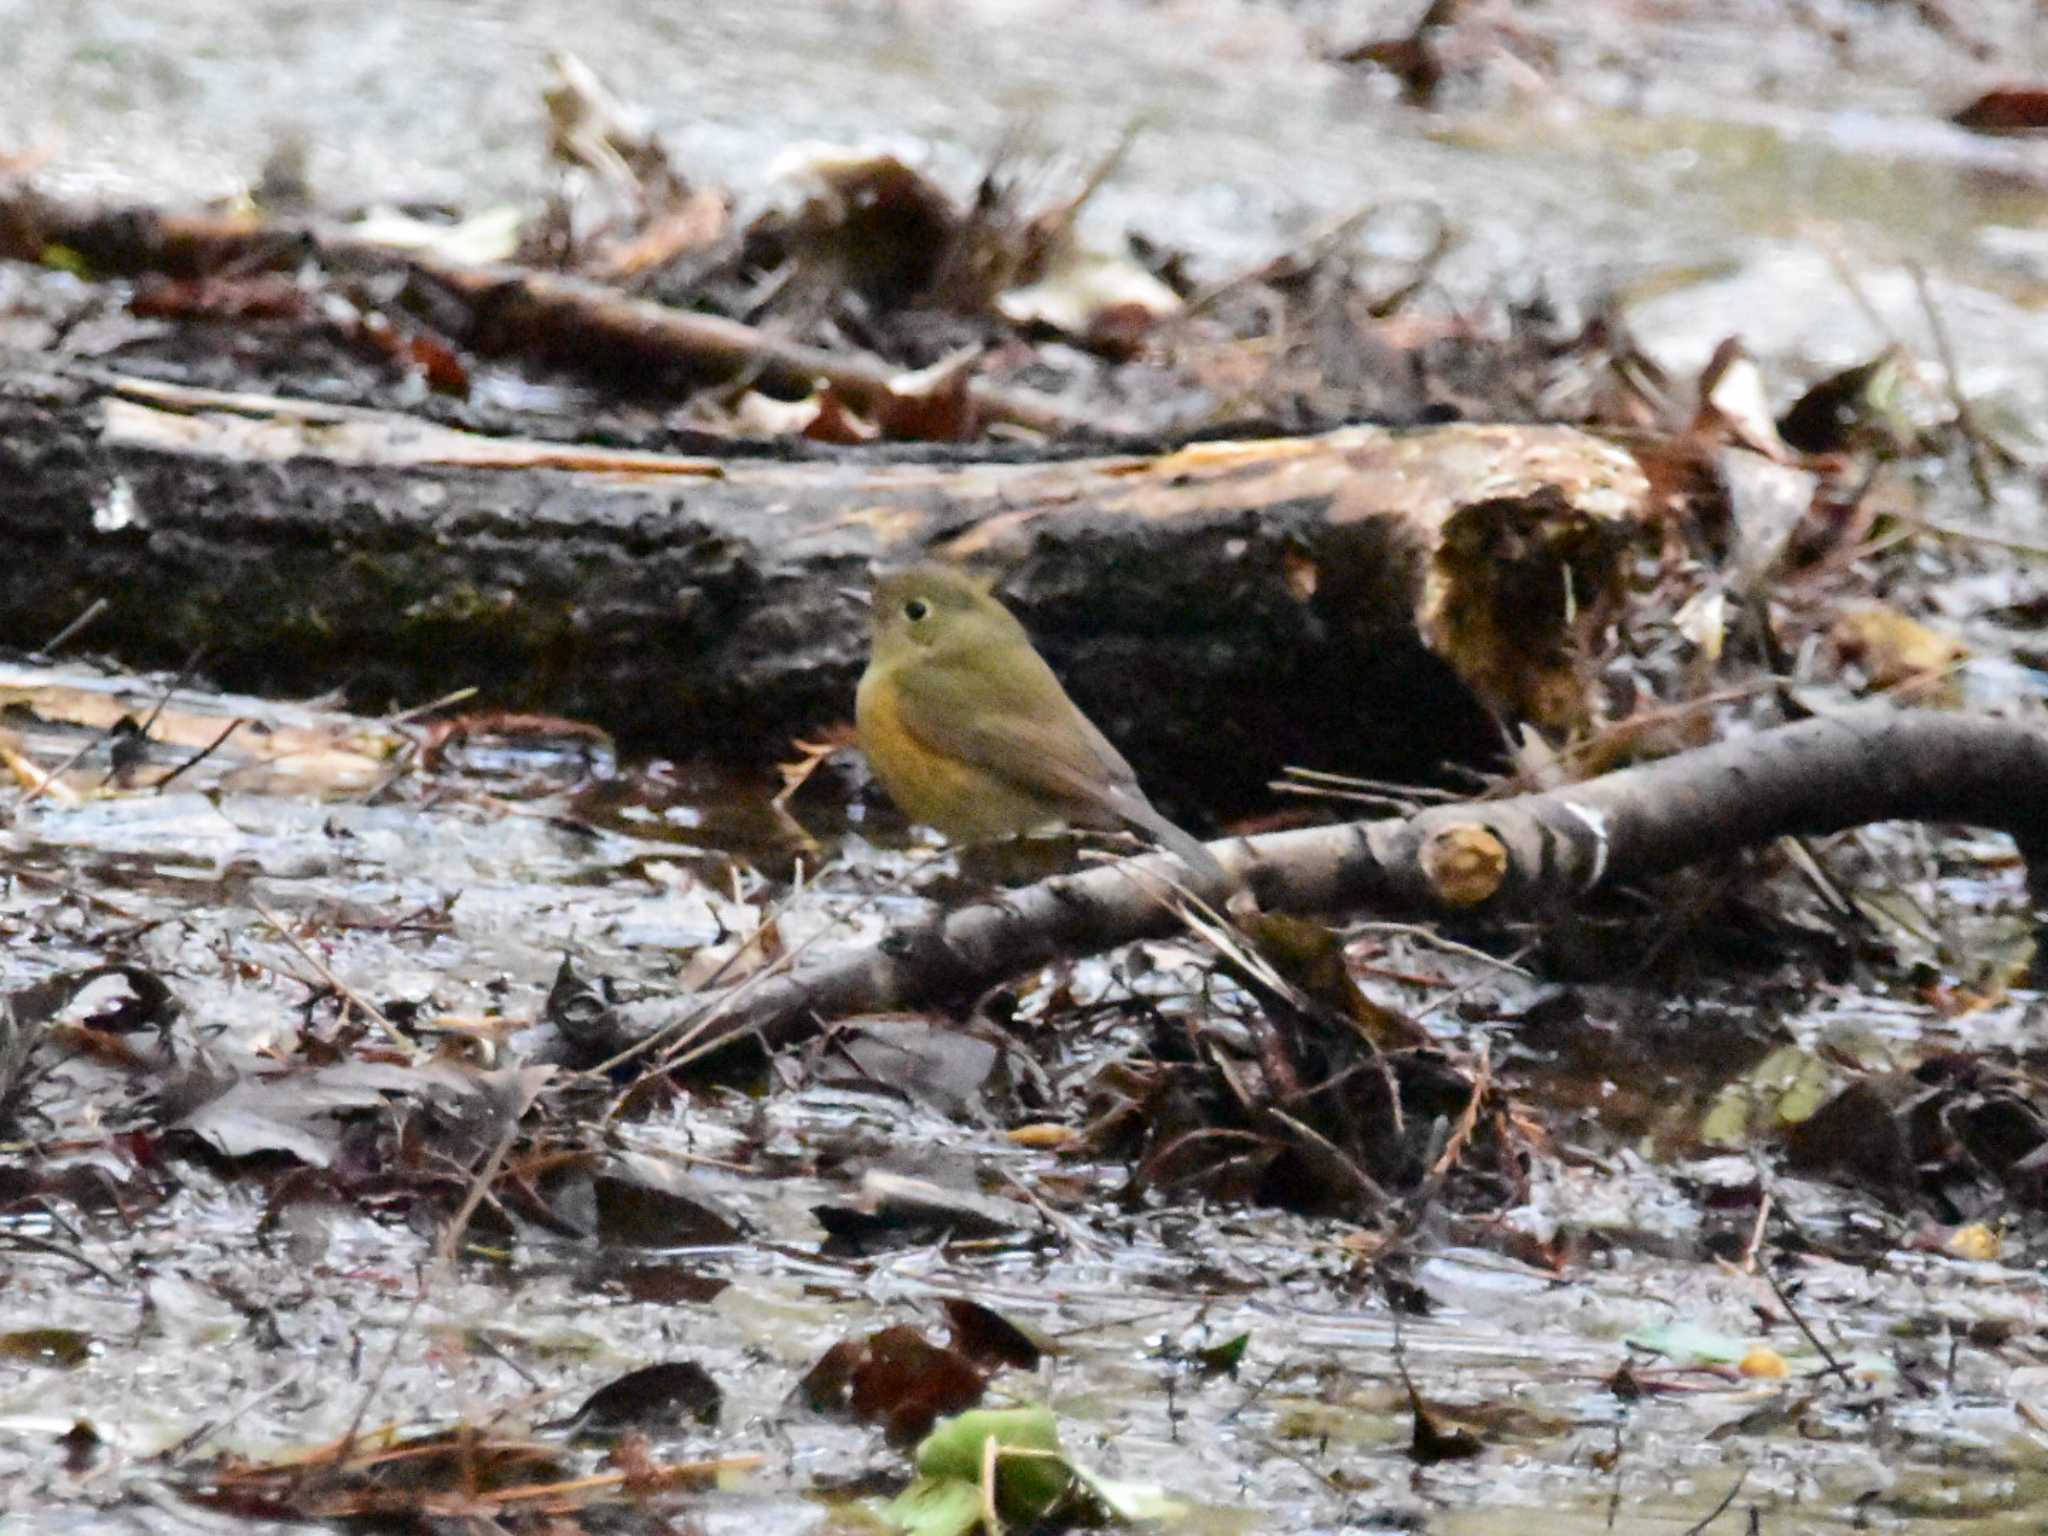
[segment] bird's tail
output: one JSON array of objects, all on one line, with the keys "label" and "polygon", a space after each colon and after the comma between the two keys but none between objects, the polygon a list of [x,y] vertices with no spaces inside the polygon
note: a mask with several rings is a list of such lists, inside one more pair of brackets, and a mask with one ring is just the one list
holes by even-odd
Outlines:
[{"label": "bird's tail", "polygon": [[1133,828],[1179,859],[1203,885],[1215,889],[1233,888],[1237,883],[1205,844],[1168,820],[1147,803],[1139,807],[1118,807],[1124,819]]}]

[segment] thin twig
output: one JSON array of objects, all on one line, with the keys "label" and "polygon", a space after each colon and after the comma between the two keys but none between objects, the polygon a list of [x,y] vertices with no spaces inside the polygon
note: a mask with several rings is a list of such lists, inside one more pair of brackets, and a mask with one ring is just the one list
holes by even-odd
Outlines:
[{"label": "thin twig", "polygon": [[1768,1189],[1762,1189],[1760,1194],[1756,1216],[1749,1236],[1743,1248],[1738,1268],[1746,1272],[1754,1272],[1757,1267],[1757,1256],[1763,1241],[1768,1221],[1774,1205],[1773,1197]]},{"label": "thin twig", "polygon": [[1270,785],[1274,788],[1320,786],[1359,791],[1377,791],[1393,803],[1449,802],[1464,798],[1459,792],[1441,787],[1407,783],[1288,764],[1281,770],[1287,777]]},{"label": "thin twig", "polygon": [[475,685],[470,685],[453,691],[429,702],[386,716],[382,723],[388,726],[395,726],[407,723],[429,713],[471,699],[481,690]]},{"label": "thin twig", "polygon": [[164,688],[154,707],[138,728],[138,735],[146,738],[177,690],[184,686],[196,670],[205,653],[206,647],[202,645],[193,651],[182,668]]},{"label": "thin twig", "polygon": [[1775,1276],[1769,1261],[1765,1260],[1757,1266],[1779,1303],[1804,1336],[1822,1357],[1828,1370],[1837,1375],[1846,1387],[1854,1387],[1853,1378],[1811,1326],[1807,1323]]},{"label": "thin twig", "polygon": [[103,596],[97,598],[83,611],[33,654],[46,658],[53,658],[61,648],[100,616],[109,607],[109,600]]},{"label": "thin twig", "polygon": [[1325,1491],[1344,1502],[1345,1508],[1350,1509],[1353,1496],[1329,1474],[1316,1467],[1301,1453],[1278,1441],[1254,1435],[1250,1442],[1270,1455],[1290,1461],[1306,1474],[1323,1485]]},{"label": "thin twig", "polygon": [[1873,329],[1886,344],[1899,348],[1902,359],[1911,370],[1910,356],[1891,326],[1874,303],[1837,241],[1824,230],[1813,230],[1812,236],[1823,257],[1853,302]]},{"label": "thin twig", "polygon": [[[94,736],[54,769],[47,772],[36,768],[32,762],[27,765],[40,775],[36,782],[20,800],[11,808],[12,814],[18,814],[29,807],[46,792],[61,792],[60,799],[68,796],[76,804],[76,794],[59,783],[61,776],[75,766],[100,744],[100,739]],[[29,762],[25,757],[20,761]]]},{"label": "thin twig", "polygon": [[334,1445],[333,1464],[339,1466],[351,1455],[363,1421],[382,1383],[392,1366],[414,1318],[427,1297],[428,1289],[423,1276],[410,1305],[394,1331],[392,1343],[367,1386],[345,1433]]},{"label": "thin twig", "polygon": [[152,786],[153,793],[161,794],[169,784],[202,762],[224,744],[235,731],[248,722],[246,718],[238,717],[233,720],[207,745],[172,769]]},{"label": "thin twig", "polygon": [[1995,506],[1996,498],[1990,480],[1983,437],[1962,387],[1957,361],[1946,327],[1934,302],[1925,270],[1918,261],[1908,261],[1907,266],[1934,339],[1947,379],[1947,389],[1956,417],[1956,424],[1964,440],[1972,479],[1986,508]]},{"label": "thin twig", "polygon": [[420,1049],[401,1033],[396,1025],[373,1004],[344,982],[302,942],[285,927],[281,920],[251,894],[248,898],[251,907],[335,992],[375,1021],[385,1033],[388,1040],[410,1059],[416,1059]]},{"label": "thin twig", "polygon": [[181,1461],[208,1438],[229,1428],[247,1413],[269,1399],[302,1381],[316,1366],[309,1364],[298,1371],[249,1396],[224,1417],[206,1422],[181,1440],[157,1454],[157,1460],[174,1465]]},{"label": "thin twig", "polygon": [[[767,980],[786,971],[827,931],[822,926],[795,946],[712,1001],[704,1010],[677,1022],[660,1064],[663,1071],[678,1071],[707,1054],[723,1049],[735,1038],[722,1035],[704,1045],[697,1044],[704,1032],[730,1008]],[[757,936],[768,930],[802,891],[794,889],[703,985],[710,987]],[[880,899],[893,893],[916,872],[916,866],[907,866],[897,875],[864,896],[846,915],[850,918],[875,905]],[[593,1073],[630,1059],[671,1031],[664,1031],[624,1050]],[[623,1095],[607,1112],[607,1120],[623,1100]]]},{"label": "thin twig", "polygon": [[122,1279],[78,1252],[46,1239],[25,1232],[11,1231],[0,1235],[0,1239],[11,1246],[53,1254],[77,1264],[113,1286],[122,1286],[126,1284]]},{"label": "thin twig", "polygon": [[[728,992],[719,994],[699,1010],[665,1029],[648,1035],[584,1071],[585,1078],[600,1080],[613,1070],[659,1048],[680,1048],[697,1035],[701,1027],[743,996],[747,989],[766,976],[783,972],[812,940],[807,939],[743,979]],[[793,889],[719,964],[701,984],[699,990],[713,988],[774,927],[777,919],[795,900],[800,890]],[[609,1120],[639,1083],[630,1084],[599,1119]]]},{"label": "thin twig", "polygon": [[[47,889],[52,889],[81,904],[94,907],[128,922],[142,922],[140,914],[93,892],[74,885],[64,879],[41,872],[20,868],[7,870],[7,880],[22,881]],[[152,926],[165,919],[157,919],[144,926]]]},{"label": "thin twig", "polygon": [[998,1460],[1001,1448],[998,1438],[992,1433],[983,1440],[980,1473],[978,1480],[981,1522],[988,1536],[1004,1536],[1005,1528],[999,1517],[997,1506],[997,1478]]},{"label": "thin twig", "polygon": [[[1461,1000],[1483,983],[1484,977],[1473,978],[1430,1001],[1414,1015],[1411,1022],[1419,1027],[1430,1016]],[[1527,976],[1527,972],[1520,969],[1519,962],[1539,947],[1539,941],[1532,940],[1516,950],[1509,960],[1509,968]]]},{"label": "thin twig", "polygon": [[419,742],[407,737],[403,747],[398,753],[393,766],[382,778],[360,797],[364,805],[372,805],[387,791],[414,769],[419,759]]},{"label": "thin twig", "polygon": [[1711,1512],[1685,1532],[1682,1536],[1699,1536],[1731,1506],[1745,1484],[1750,1469],[1746,1465],[1740,1472],[1737,1479],[1720,1502]]},{"label": "thin twig", "polygon": [[1951,541],[1979,543],[2036,559],[2048,559],[2048,546],[1977,530],[1960,528],[1921,516],[1902,512],[1886,511],[1886,517],[1902,525]]},{"label": "thin twig", "polygon": [[1467,1103],[1454,1123],[1439,1155],[1427,1174],[1423,1188],[1425,1200],[1433,1202],[1436,1188],[1453,1168],[1474,1134],[1483,1102],[1492,1085],[1491,1075],[1490,1046],[1482,1044],[1471,1074],[1471,1088]]},{"label": "thin twig", "polygon": [[1528,980],[1534,980],[1534,974],[1525,967],[1477,948],[1446,937],[1423,925],[1388,921],[1374,921],[1355,925],[1349,929],[1350,934],[1383,933],[1406,936],[1433,947]]},{"label": "thin twig", "polygon": [[1269,1106],[1264,1112],[1287,1127],[1298,1136],[1316,1146],[1350,1176],[1365,1194],[1383,1210],[1395,1210],[1396,1203],[1386,1190],[1351,1157],[1307,1124],[1281,1110]]},{"label": "thin twig", "polygon": [[473,1175],[463,1202],[451,1216],[437,1242],[431,1276],[436,1279],[453,1267],[455,1250],[468,1223],[485,1196],[516,1139],[519,1127],[518,1114],[508,1114],[505,1130],[485,1162]]},{"label": "thin twig", "polygon": [[1279,257],[1267,257],[1252,266],[1220,280],[1187,300],[1182,311],[1183,317],[1192,317],[1210,308],[1221,299],[1246,286],[1267,281],[1287,264],[1299,270],[1313,267],[1325,259],[1336,246],[1353,235],[1380,211],[1380,204],[1368,204],[1349,213],[1325,221],[1322,227],[1308,232],[1297,241],[1293,251]]}]

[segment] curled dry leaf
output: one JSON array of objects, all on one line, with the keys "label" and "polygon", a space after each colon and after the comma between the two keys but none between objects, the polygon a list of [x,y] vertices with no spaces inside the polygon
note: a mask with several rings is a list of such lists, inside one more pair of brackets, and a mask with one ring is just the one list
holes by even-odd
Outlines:
[{"label": "curled dry leaf", "polygon": [[625,281],[717,244],[727,236],[730,226],[730,201],[723,192],[709,188],[697,188],[688,193],[680,206],[658,217],[638,234],[609,246],[587,263],[588,274],[602,281]]},{"label": "curled dry leaf", "polygon": [[645,111],[629,105],[610,91],[592,68],[576,54],[560,49],[549,54],[552,78],[542,94],[549,122],[549,153],[558,162],[596,175],[612,196],[637,208],[670,202],[682,187],[682,179],[673,169]]},{"label": "curled dry leaf", "polygon": [[1070,240],[1055,250],[1037,280],[1001,294],[995,302],[999,314],[1016,324],[1044,326],[1112,354],[1130,355],[1156,323],[1181,313],[1183,303],[1175,292],[1129,257],[1087,249]]},{"label": "curled dry leaf", "polygon": [[955,201],[925,174],[894,155],[812,142],[792,146],[770,166],[771,205],[746,232],[750,259],[824,272],[885,308],[894,308],[927,292],[943,265],[962,223]]},{"label": "curled dry leaf", "polygon": [[1839,453],[1865,449],[1900,452],[1913,441],[1914,433],[1901,408],[1900,396],[1906,370],[1903,350],[1894,343],[1874,358],[1823,379],[1799,398],[1777,422],[1783,441],[1807,454]]},{"label": "curled dry leaf", "polygon": [[229,1159],[283,1152],[317,1168],[333,1163],[342,1137],[341,1119],[353,1111],[383,1111],[393,1096],[420,1098],[434,1091],[466,1097],[478,1083],[474,1076],[445,1063],[406,1065],[355,1059],[305,1071],[263,1072],[253,1068],[216,1077],[196,1072],[166,1087],[166,1104],[201,1100],[166,1125],[200,1137]]},{"label": "curled dry leaf", "polygon": [[1690,431],[1699,437],[1729,441],[1780,462],[1793,456],[1779,435],[1760,369],[1737,338],[1729,337],[1719,345],[1700,377],[1698,403]]},{"label": "curled dry leaf", "polygon": [[942,1300],[955,1347],[980,1366],[1009,1366],[1024,1370],[1034,1370],[1045,1353],[1057,1353],[1057,1346],[1037,1336],[988,1307],[964,1297],[950,1297]]},{"label": "curled dry leaf", "polygon": [[880,428],[853,411],[838,392],[827,385],[800,400],[784,401],[750,389],[732,409],[732,422],[744,435],[769,438],[796,437],[843,446],[872,441],[881,435]]},{"label": "curled dry leaf", "polygon": [[890,380],[888,392],[880,403],[881,423],[890,436],[906,440],[950,442],[967,440],[977,435],[981,425],[971,387],[982,353],[972,346],[959,351],[923,369],[899,374]]}]

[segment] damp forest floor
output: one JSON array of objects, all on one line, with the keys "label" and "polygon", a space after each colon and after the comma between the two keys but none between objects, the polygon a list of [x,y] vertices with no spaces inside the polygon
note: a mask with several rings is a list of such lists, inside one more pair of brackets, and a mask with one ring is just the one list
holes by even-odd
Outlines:
[{"label": "damp forest floor", "polygon": [[[1068,1452],[1113,1476],[1169,1489],[1191,1529],[1514,1529],[1684,1529],[1731,1498],[1778,1530],[1864,1529],[1928,1519],[2032,1530],[2044,1505],[2042,1226],[2022,1175],[2000,1185],[1964,1157],[1911,1194],[1787,1165],[1786,1132],[1847,1090],[1919,1061],[1997,1061],[2023,1111],[2039,1055],[2039,996],[1971,994],[1960,962],[2009,932],[2017,879],[2003,841],[1878,829],[1823,852],[1847,887],[1930,916],[1932,944],[1784,925],[1684,934],[1675,959],[1563,983],[1592,957],[1526,933],[1451,939],[1396,924],[1346,927],[1346,955],[1376,1002],[1419,1020],[1447,1051],[1479,1053],[1533,1129],[1511,1205],[1411,1204],[1401,1223],[1327,1213],[1327,1190],[1265,1190],[1262,1202],[1200,1199],[1096,1136],[1138,1067],[1253,1006],[1193,939],[1062,965],[984,1001],[971,1021],[854,1020],[793,1057],[707,1062],[672,1083],[629,1066],[578,1072],[535,1047],[573,972],[631,994],[684,990],[733,957],[851,941],[977,879],[867,806],[814,785],[800,825],[767,812],[767,788],[564,744],[473,740],[394,772],[403,727],[64,666],[16,665],[0,676],[23,754],[72,768],[12,809],[4,890],[12,1030],[34,1046],[0,1153],[8,1262],[0,1302],[0,1468],[8,1530],[285,1529],[318,1514],[531,1521],[536,1486],[680,1466],[680,1481],[609,1490],[605,1529],[868,1530],[924,1426],[970,1401],[1048,1405]],[[414,1480],[306,1474],[348,1441],[425,1460]],[[1795,872],[1749,869],[1743,889],[1767,915],[1807,904]],[[486,1478],[447,1447],[458,1430],[540,1464]],[[1996,1093],[1928,1077],[1919,1092],[1964,1126]],[[106,718],[155,716],[152,744],[111,762]],[[1878,1143],[1914,1111],[1873,1101],[1860,1116]],[[156,788],[234,719],[246,722],[213,754]],[[609,1387],[603,1437],[579,1424]]]},{"label": "damp forest floor", "polygon": [[[1279,1032],[1270,991],[1196,931],[1020,975],[959,1014],[835,1020],[799,1051],[589,1060],[564,1044],[578,1009],[731,987],[1104,848],[953,850],[904,826],[847,752],[799,775],[618,754],[601,728],[471,701],[451,656],[444,700],[262,700],[93,654],[91,624],[0,670],[0,1531],[881,1532],[927,1432],[970,1407],[1044,1409],[1068,1458],[1109,1482],[1007,1526],[1143,1523],[1192,1532],[2039,1530],[2048,1515],[2048,1004],[2029,985],[2025,882],[2010,841],[1953,827],[1885,826],[1754,850],[1544,923],[1448,928],[1332,914],[1346,1007],[1407,1041],[1336,1074],[1384,1096],[1415,1176],[1391,1202],[1365,1198],[1314,1131],[1281,1153],[1232,1114]],[[622,194],[628,223],[717,225],[692,301],[921,369],[962,341],[1063,400],[1129,406],[1160,434],[1489,413],[1679,432],[1694,415],[1754,436],[1813,385],[1874,357],[1906,358],[1911,409],[1866,477],[1849,441],[1822,449],[1860,490],[1811,523],[1825,577],[1759,599],[1794,642],[1760,683],[1738,581],[1681,538],[1586,683],[1618,719],[1678,712],[1709,735],[1895,688],[1925,703],[2044,720],[2042,467],[2048,169],[2037,142],[1973,137],[1948,119],[2033,37],[2023,5],[1743,7],[1470,8],[1428,111],[1346,52],[1402,31],[1384,7],[960,5],[936,28],[918,4],[565,10],[533,1],[348,23],[357,7],[246,6],[263,37],[220,41],[204,8],[71,6],[33,27],[0,98],[0,169],[66,195],[190,207],[253,175],[282,127],[330,202],[397,200],[444,231],[488,197],[534,212],[562,189],[536,172],[545,51],[574,41],[654,122],[675,161]],[[1019,114],[1063,147],[1053,191],[1143,235],[1107,263],[1129,287],[1060,340],[978,298],[943,321],[819,284],[848,255],[833,225],[818,251],[747,203],[652,205],[711,178],[758,189],[775,153],[829,130],[928,149],[868,162],[951,238]],[[215,388],[414,406],[474,360],[389,342],[375,282],[143,292],[72,261],[0,261],[0,346]],[[680,429],[752,451],[882,444],[838,402],[708,391],[685,420],[584,377],[476,366],[465,405],[609,442]],[[1766,401],[1745,413],[1700,372],[1739,335]],[[560,198],[537,224],[574,248],[576,211]]]}]

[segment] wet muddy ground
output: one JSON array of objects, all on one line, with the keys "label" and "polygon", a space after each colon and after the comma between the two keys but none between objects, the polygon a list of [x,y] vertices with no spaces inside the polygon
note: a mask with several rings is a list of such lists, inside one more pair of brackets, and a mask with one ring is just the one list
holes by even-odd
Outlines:
[{"label": "wet muddy ground", "polygon": [[[33,1082],[0,1150],[0,1529],[97,1532],[298,1529],[300,1506],[230,1476],[346,1436],[471,1426],[544,1440],[570,1477],[601,1460],[557,1426],[598,1388],[654,1361],[696,1361],[723,1392],[712,1421],[656,1410],[635,1422],[655,1463],[741,1458],[596,1529],[872,1529],[860,1498],[901,1483],[906,1451],[810,1401],[804,1382],[835,1343],[905,1323],[945,1340],[948,1299],[972,1299],[1038,1336],[1037,1362],[994,1372],[990,1400],[1049,1404],[1076,1459],[1174,1494],[1188,1530],[1409,1530],[1710,1530],[2037,1529],[2048,1505],[2041,1213],[2024,1184],[1961,1176],[1931,1200],[1788,1160],[1786,1131],[1859,1078],[1985,1052],[2027,1092],[2043,1067],[2041,995],[2008,983],[2026,931],[2011,845],[1951,829],[1877,828],[1818,849],[1861,913],[1844,921],[1791,855],[1744,875],[1747,928],[1699,890],[1701,923],[1439,936],[1355,918],[1346,951],[1367,994],[1488,1067],[1540,1128],[1521,1198],[1494,1210],[1437,1205],[1406,1231],[1138,1185],[1132,1158],[1086,1140],[1127,1062],[1246,998],[1195,942],[1148,945],[1030,977],[983,1008],[982,1054],[927,1029],[698,1071],[673,1091],[621,1099],[631,1079],[547,1062],[562,965],[632,995],[692,989],[729,961],[854,941],[979,884],[981,872],[911,835],[852,771],[826,770],[776,812],[773,783],[707,765],[616,760],[602,744],[478,739],[422,765],[423,724],[251,700],[63,658],[0,669],[16,782],[0,847],[1,989],[38,1043]],[[369,196],[530,198],[541,184],[532,108],[545,49],[570,42],[660,120],[685,162],[742,184],[797,138],[904,140],[963,185],[1014,124],[1081,162],[1146,123],[1096,210],[1231,272],[1365,202],[1437,201],[1462,234],[1439,279],[1454,296],[1523,285],[1578,304],[1619,288],[1641,340],[1680,373],[1736,331],[1789,382],[1870,355],[1887,327],[1932,354],[1906,256],[1928,264],[1967,387],[2015,453],[1984,510],[1959,475],[1925,471],[1926,518],[2039,543],[2033,433],[2048,353],[2035,225],[2048,225],[2048,145],[1974,139],[1938,120],[2030,35],[2020,6],[1971,17],[2002,54],[1931,43],[1906,6],[1855,11],[1854,55],[1769,7],[1658,28],[1621,16],[1545,34],[1579,67],[1568,100],[1490,80],[1465,110],[1416,120],[1380,85],[1303,58],[1385,24],[1384,7],[814,5],[572,17],[547,5],[344,10],[0,4],[0,33],[21,41],[0,98],[0,149],[55,140],[70,184],[177,203],[250,177],[277,135],[305,134],[315,179]],[[2003,544],[1925,537],[1878,552],[1874,585],[1972,645],[1953,686],[1971,705],[2041,719],[2039,559]],[[458,1256],[438,1251],[445,1224],[537,1093],[524,1189],[480,1200]],[[870,1228],[847,1213],[883,1174],[926,1180],[940,1216]],[[484,1529],[507,1511],[472,1492],[437,1528]],[[1405,1370],[1440,1436],[1477,1435],[1476,1458],[1419,1434]],[[113,748],[121,717],[148,721],[148,747]]]},{"label": "wet muddy ground", "polygon": [[[1172,943],[1064,968],[1018,993],[1003,1074],[912,1042],[913,1071],[821,1048],[610,1120],[597,1145],[687,1179],[684,1207],[618,1211],[573,1189],[474,1229],[458,1264],[438,1263],[429,1174],[370,1178],[363,1122],[416,1115],[428,1165],[463,1144],[424,1122],[503,1088],[504,1053],[368,1077],[348,1061],[380,1055],[352,996],[422,1040],[534,1040],[562,957],[625,988],[667,989],[777,913],[779,943],[839,942],[904,911],[951,860],[902,841],[885,816],[792,894],[795,829],[733,812],[760,798],[574,750],[486,749],[432,773],[391,771],[394,726],[179,694],[158,718],[161,740],[208,741],[222,718],[271,720],[166,787],[19,807],[8,835],[11,986],[112,963],[168,981],[180,1010],[113,976],[67,1003],[10,1166],[4,1434],[9,1509],[39,1529],[151,1529],[216,1455],[263,1460],[382,1424],[526,1427],[565,1418],[595,1388],[655,1360],[697,1361],[724,1392],[715,1425],[647,1425],[660,1458],[758,1456],[758,1465],[672,1503],[708,1529],[844,1527],[846,1493],[897,1462],[872,1431],[812,1412],[801,1384],[832,1344],[902,1323],[942,1338],[945,1300],[973,1299],[1044,1341],[1038,1365],[996,1375],[994,1397],[1051,1404],[1070,1452],[1191,1502],[1194,1528],[1506,1530],[1542,1511],[1547,1530],[1692,1523],[1730,1494],[1788,1530],[1960,1518],[2032,1528],[2043,1442],[2031,1419],[2044,1304],[2031,1214],[1973,1248],[1931,1218],[1784,1170],[1779,1133],[1862,1070],[1956,1048],[2035,1052],[2039,999],[2024,993],[1952,1017],[1881,973],[1835,987],[1797,960],[1728,979],[1562,987],[1417,933],[1360,925],[1352,946],[1375,998],[1417,1014],[1445,1044],[1485,1049],[1554,1139],[1519,1206],[1480,1220],[1443,1209],[1397,1242],[1348,1222],[1132,1193],[1128,1164],[1017,1140],[1019,1127],[1084,1125],[1106,1067],[1220,985],[1200,955]],[[1942,933],[2013,910],[2016,878],[2003,846],[1883,833],[1868,847]],[[76,726],[109,681],[16,668],[5,680],[25,751],[89,793],[106,780],[102,731]],[[820,1222],[880,1171],[1010,1206],[1010,1228],[965,1237],[953,1225],[833,1238]],[[1401,1362],[1431,1406],[1482,1436],[1479,1459],[1418,1466]],[[565,1069],[554,1085],[564,1136],[618,1085],[599,1076],[578,1093]],[[178,1118],[174,1102],[200,1071],[249,1085]],[[801,817],[831,837],[847,807],[820,785]],[[1828,1353],[1805,1340],[1751,1249],[1760,1251]],[[143,785],[193,751],[160,747],[127,774]],[[163,699],[160,682],[116,687],[131,714]],[[311,1041],[354,1039],[329,1068],[306,1067]],[[700,1205],[745,1234],[706,1241]],[[1242,1358],[1220,1370],[1202,1353],[1243,1338]],[[92,1430],[73,1463],[55,1449],[78,1423]],[[1801,905],[1785,879],[1758,896]]]}]

